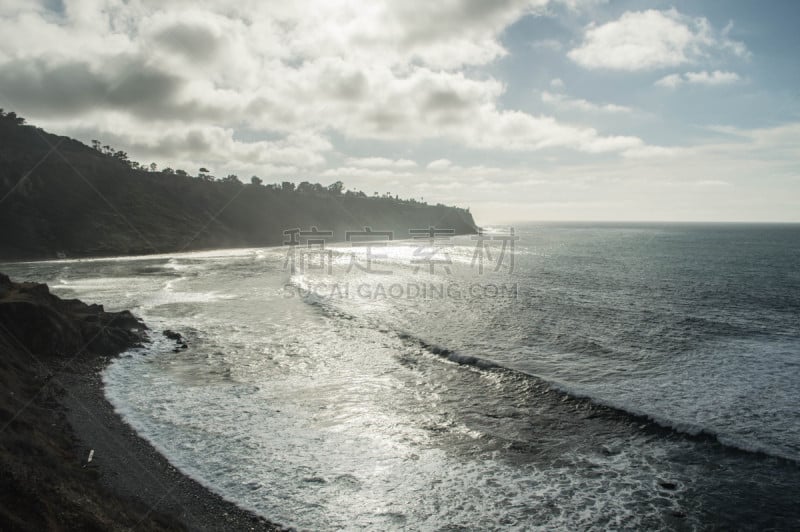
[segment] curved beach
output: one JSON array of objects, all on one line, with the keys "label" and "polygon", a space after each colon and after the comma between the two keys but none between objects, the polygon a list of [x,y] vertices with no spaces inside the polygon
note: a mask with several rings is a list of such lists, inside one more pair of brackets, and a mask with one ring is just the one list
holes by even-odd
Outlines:
[{"label": "curved beach", "polygon": [[62,300],[50,294],[45,284],[15,283],[0,273],[0,360],[4,390],[1,407],[0,462],[2,466],[0,527],[9,530],[37,530],[53,528],[112,530],[138,528],[153,530],[280,530],[277,526],[225,500],[175,469],[114,412],[104,395],[101,373],[113,357],[146,339],[145,326],[128,313],[106,313],[100,306]]}]

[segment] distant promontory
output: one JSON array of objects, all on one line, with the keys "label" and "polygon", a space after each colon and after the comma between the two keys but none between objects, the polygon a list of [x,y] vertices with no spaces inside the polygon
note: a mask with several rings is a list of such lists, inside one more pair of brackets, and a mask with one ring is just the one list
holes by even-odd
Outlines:
[{"label": "distant promontory", "polygon": [[234,175],[217,180],[202,168],[195,177],[182,170],[168,168],[158,171],[155,165],[145,166],[129,160],[126,153],[94,141],[92,148],[72,138],[57,136],[30,125],[13,113],[0,113],[0,260],[10,260],[165,253],[215,248],[281,245],[284,241],[283,230],[291,229],[333,231],[331,241],[344,239],[346,231],[357,231],[369,227],[376,231],[393,231],[396,239],[409,238],[409,230],[432,227],[451,229],[458,235],[476,232],[475,222],[467,209],[400,199],[395,196],[368,196],[362,192],[345,191],[340,181],[327,186],[307,182],[268,184],[254,176],[243,183]]}]

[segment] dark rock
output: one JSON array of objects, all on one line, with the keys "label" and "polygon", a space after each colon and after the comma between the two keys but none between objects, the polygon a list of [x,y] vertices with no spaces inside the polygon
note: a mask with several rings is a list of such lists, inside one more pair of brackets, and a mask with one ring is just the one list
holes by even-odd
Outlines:
[{"label": "dark rock", "polygon": [[164,333],[163,334],[166,338],[174,340],[180,343],[183,339],[182,335],[178,333],[171,330],[166,330],[162,332]]},{"label": "dark rock", "polygon": [[3,287],[0,297],[0,323],[14,343],[28,353],[40,357],[75,357],[88,350],[100,355],[114,355],[142,342],[145,338],[146,326],[128,311],[115,313],[105,312],[102,305],[88,305],[78,300],[62,300],[50,293],[47,285],[32,283],[13,283],[4,275],[0,274],[0,283]]},{"label": "dark rock", "polygon": [[[142,343],[146,327],[128,312],[108,313],[100,305],[87,305],[77,300],[62,300],[50,294],[45,285],[12,282],[0,273],[0,417],[11,420],[3,426],[0,442],[0,530],[152,530],[158,532],[181,530],[274,530],[278,528],[232,506],[173,470],[172,478],[162,473],[167,462],[135,435],[104,400],[99,373],[111,357]],[[165,509],[157,509],[163,500],[160,490],[141,490],[143,481],[163,488],[176,502]],[[91,464],[86,462],[88,449],[99,449]]]},{"label": "dark rock", "polygon": [[677,484],[673,482],[665,481],[659,481],[658,484],[663,488],[667,490],[673,490],[677,489]]},{"label": "dark rock", "polygon": [[147,326],[137,318],[129,311],[125,310],[111,314],[113,317],[113,321],[116,326],[129,329],[148,330]]}]

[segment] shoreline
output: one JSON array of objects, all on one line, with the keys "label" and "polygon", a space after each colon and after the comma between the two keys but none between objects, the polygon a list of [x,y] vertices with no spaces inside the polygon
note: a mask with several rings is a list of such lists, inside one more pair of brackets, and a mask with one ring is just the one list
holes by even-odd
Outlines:
[{"label": "shoreline", "polygon": [[272,531],[284,529],[220,496],[176,468],[146,440],[124,421],[105,396],[101,374],[114,358],[107,358],[102,362],[65,375],[61,380],[64,390],[61,404],[65,410],[66,418],[76,437],[75,450],[84,460],[93,449],[93,460],[89,466],[100,473],[99,481],[106,488],[123,497],[137,499],[156,512],[172,516],[190,530],[257,530]]},{"label": "shoreline", "polygon": [[[204,253],[222,251],[267,250],[286,248],[286,243],[270,243],[272,244],[254,245],[220,246],[207,246],[185,249],[166,250],[154,252],[102,253],[98,254],[92,253],[72,255],[61,257],[34,255],[27,257],[20,256],[12,257],[0,257],[0,264],[31,264],[47,262],[59,262],[121,260],[128,260],[158,258],[170,258],[180,255],[194,253]],[[391,242],[397,244],[417,244],[418,240],[412,237],[395,239]],[[338,246],[348,245],[348,241],[336,239],[325,243],[334,249]],[[478,234],[478,229],[470,232],[456,232],[450,237],[460,237]]]},{"label": "shoreline", "polygon": [[54,297],[45,284],[14,282],[0,273],[0,407],[0,530],[129,530],[139,528],[150,530],[285,530],[267,519],[226,500],[175,468],[156,449],[123,420],[105,396],[101,374],[108,364],[122,353],[149,341],[146,325],[128,311],[106,313],[102,306]]}]

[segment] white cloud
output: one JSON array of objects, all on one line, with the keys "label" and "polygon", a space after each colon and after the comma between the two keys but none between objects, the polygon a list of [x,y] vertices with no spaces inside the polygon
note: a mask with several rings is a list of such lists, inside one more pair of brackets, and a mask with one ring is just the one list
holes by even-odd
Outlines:
[{"label": "white cloud", "polygon": [[[498,103],[507,87],[491,76],[467,74],[469,66],[485,64],[507,53],[499,39],[505,28],[528,13],[544,13],[554,1],[526,0],[429,2],[421,0],[375,2],[369,5],[309,0],[276,5],[250,0],[228,5],[213,1],[156,3],[148,1],[98,0],[64,0],[64,14],[58,14],[36,5],[5,10],[0,21],[0,94],[32,121],[57,125],[63,133],[81,132],[89,138],[112,139],[135,157],[150,158],[156,146],[172,147],[159,149],[166,163],[203,152],[191,149],[197,138],[171,132],[202,132],[203,138],[220,137],[216,153],[227,148],[229,160],[259,151],[263,144],[225,140],[242,127],[290,142],[292,136],[327,138],[333,131],[349,139],[404,141],[442,140],[471,148],[524,151],[561,147],[591,153],[621,151],[644,142],[634,137],[609,137],[594,128],[557,122],[554,118],[499,108]],[[329,145],[306,151],[307,160],[292,159],[292,166],[312,166],[325,160]],[[269,144],[260,159],[266,165],[285,165],[286,151]],[[555,0],[571,10],[594,4],[590,1]],[[86,122],[89,115],[97,125],[91,129]]]},{"label": "white cloud", "polygon": [[558,108],[570,110],[576,110],[585,112],[606,113],[632,113],[633,109],[629,107],[615,104],[597,104],[584,99],[570,98],[563,94],[543,91],[541,97],[543,102]]},{"label": "white cloud", "polygon": [[694,184],[699,187],[710,187],[727,186],[731,186],[731,184],[725,181],[719,180],[703,180],[699,181],[696,181]]},{"label": "white cloud", "polygon": [[685,150],[684,148],[656,146],[641,146],[626,150],[623,154],[623,156],[628,159],[641,159],[670,158],[680,153]]},{"label": "white cloud", "polygon": [[564,5],[568,9],[572,11],[579,11],[599,5],[607,4],[609,0],[560,0],[560,3]]},{"label": "white cloud", "polygon": [[407,159],[392,159],[380,157],[368,157],[366,158],[347,158],[346,163],[348,165],[363,168],[412,168],[418,166],[415,161]]},{"label": "white cloud", "polygon": [[684,78],[687,83],[710,85],[718,85],[734,83],[740,81],[739,75],[733,72],[725,72],[717,70],[712,72],[703,71],[699,72],[688,72],[684,74]]},{"label": "white cloud", "polygon": [[582,44],[569,52],[568,56],[582,67],[593,69],[600,68],[633,71],[672,67],[694,62],[715,52],[728,51],[742,57],[748,53],[745,45],[729,40],[726,32],[716,33],[706,18],[684,16],[674,9],[664,11],[652,10],[624,13],[619,19],[598,26],[593,24],[587,27]]},{"label": "white cloud", "polygon": [[370,182],[374,187],[385,182],[389,183],[393,180],[397,182],[401,179],[407,179],[416,175],[410,172],[391,168],[368,168],[352,166],[330,168],[323,171],[320,175],[324,178],[343,179],[347,180],[348,185],[358,185],[363,186],[363,183],[369,184]]},{"label": "white cloud", "polygon": [[684,80],[680,74],[670,74],[663,77],[656,81],[654,85],[663,87],[674,88],[678,86],[684,82]]},{"label": "white cloud", "polygon": [[800,159],[800,123],[781,127],[751,130],[728,128],[730,137],[691,147],[631,150],[630,156],[617,160],[593,160],[533,169],[526,166],[464,165],[449,160],[409,169],[375,169],[351,167],[329,170],[324,177],[345,179],[348,184],[368,192],[404,189],[414,196],[434,202],[456,203],[470,207],[477,220],[487,223],[536,219],[633,220],[675,220],[677,214],[683,220],[796,220],[800,195],[761,188],[765,179],[787,183],[788,190],[800,191],[800,170],[795,162]]},{"label": "white cloud", "polygon": [[[541,181],[533,191],[522,185],[511,185],[512,194],[483,194],[480,198],[471,200],[471,209],[478,220],[491,220],[496,223],[535,219],[550,220],[626,220],[765,221],[797,221],[800,203],[800,123],[793,123],[778,127],[750,130],[725,127],[730,136],[723,139],[715,137],[693,146],[660,150],[641,157],[627,157],[617,161],[596,161],[560,166],[543,172]],[[515,171],[507,168],[505,175],[520,175]]]},{"label": "white cloud", "polygon": [[712,86],[731,84],[741,81],[740,76],[733,72],[728,72],[716,70],[712,72],[707,71],[689,72],[681,74],[671,74],[664,77],[655,82],[656,86],[671,88],[676,88],[684,84],[692,84]]},{"label": "white cloud", "polygon": [[427,168],[431,170],[441,170],[452,166],[452,162],[447,159],[439,159],[434,161],[433,161],[427,165]]},{"label": "white cloud", "polygon": [[592,154],[615,152],[620,152],[645,145],[641,138],[630,136],[611,136],[601,135],[595,128],[560,123],[556,119],[546,116],[534,116],[518,111],[498,111],[494,109],[482,109],[474,117],[474,128],[460,131],[465,143],[476,148],[512,151],[532,151],[550,148],[566,148]]}]

